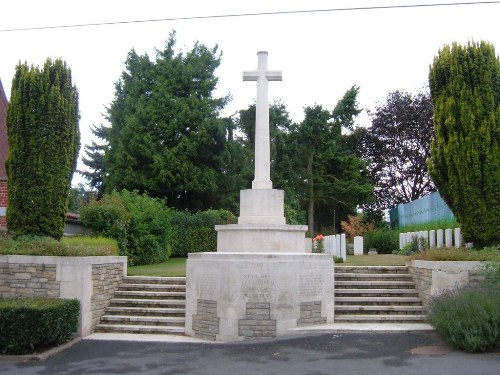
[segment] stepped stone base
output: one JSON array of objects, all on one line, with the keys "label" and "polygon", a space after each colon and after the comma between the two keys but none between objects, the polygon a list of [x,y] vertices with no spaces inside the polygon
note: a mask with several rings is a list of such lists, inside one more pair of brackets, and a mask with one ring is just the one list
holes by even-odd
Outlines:
[{"label": "stepped stone base", "polygon": [[333,323],[334,313],[334,293],[333,260],[331,256],[318,254],[270,253],[190,253],[187,262],[186,310],[186,335],[195,336],[197,332],[197,318],[201,313],[198,309],[200,300],[213,301],[216,308],[216,317],[219,323],[218,331],[215,335],[215,341],[238,341],[248,339],[275,337],[290,334],[292,329],[297,328],[301,322],[305,323],[306,315],[309,310],[309,318],[323,323]]}]

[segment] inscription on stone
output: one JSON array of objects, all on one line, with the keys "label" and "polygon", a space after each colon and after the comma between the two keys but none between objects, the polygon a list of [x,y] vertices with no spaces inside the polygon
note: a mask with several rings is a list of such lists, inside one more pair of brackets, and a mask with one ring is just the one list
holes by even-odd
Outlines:
[{"label": "inscription on stone", "polygon": [[322,275],[306,274],[300,274],[299,279],[300,296],[301,300],[306,300],[311,298],[315,298],[322,295],[323,285],[324,287],[324,281]]},{"label": "inscription on stone", "polygon": [[245,297],[251,300],[267,300],[271,298],[271,296],[275,289],[275,281],[271,279],[270,275],[266,274],[243,274],[241,281],[241,291]]},{"label": "inscription on stone", "polygon": [[219,285],[217,276],[212,274],[203,273],[199,275],[197,288],[200,296],[206,299],[211,296],[218,296]]}]

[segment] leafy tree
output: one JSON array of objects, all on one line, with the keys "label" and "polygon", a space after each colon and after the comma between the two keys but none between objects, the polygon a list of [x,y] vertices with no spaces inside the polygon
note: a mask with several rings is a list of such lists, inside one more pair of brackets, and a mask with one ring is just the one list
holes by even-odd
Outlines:
[{"label": "leafy tree", "polygon": [[68,211],[74,213],[79,213],[82,206],[88,203],[93,196],[92,192],[88,191],[82,183],[79,183],[77,187],[71,187],[69,192]]},{"label": "leafy tree", "polygon": [[434,111],[434,125],[436,134],[431,146],[431,156],[429,160],[429,172],[441,195],[454,214],[461,226],[464,239],[477,245],[500,244],[500,106],[500,62],[492,44],[481,42],[462,46],[455,43],[451,46],[445,46],[435,58],[430,70],[429,79]]},{"label": "leafy tree", "polygon": [[370,200],[372,192],[372,186],[362,173],[366,166],[349,148],[349,135],[342,135],[342,128],[352,128],[354,118],[360,111],[357,107],[356,98],[360,88],[353,86],[338,103],[334,110],[330,112],[319,105],[305,108],[305,120],[300,124],[291,126],[288,144],[288,156],[292,161],[291,173],[287,179],[302,205],[307,210],[309,231],[311,235],[317,228],[331,226],[334,209],[339,212],[339,217],[343,216],[354,211],[356,206]]},{"label": "leafy tree", "polygon": [[156,61],[151,61],[147,54],[140,56],[132,49],[125,62],[126,68],[115,87],[115,97],[108,111],[111,127],[108,134],[109,148],[105,154],[106,175],[105,180],[108,189],[125,189],[146,192],[151,196],[166,198],[171,206],[194,211],[216,206],[219,189],[218,179],[221,168],[221,159],[227,140],[227,122],[217,116],[226,103],[229,97],[215,98],[211,95],[218,81],[214,74],[221,61],[216,47],[209,49],[198,43],[187,53],[174,54],[175,36],[172,32],[163,51],[156,50]]},{"label": "leafy tree", "polygon": [[80,135],[79,130],[78,93],[76,87],[72,85],[71,71],[64,61],[47,59],[42,69],[25,64],[18,64],[12,84],[11,99],[8,109],[7,120],[9,143],[9,152],[7,166],[9,181],[8,189],[9,199],[9,208],[7,214],[7,223],[9,231],[17,236],[27,234],[60,238],[63,233],[71,178],[76,165]]},{"label": "leafy tree", "polygon": [[88,167],[89,170],[78,171],[78,173],[84,177],[88,181],[91,188],[96,191],[96,196],[100,198],[104,192],[104,181],[106,174],[106,169],[104,160],[104,156],[107,149],[108,135],[109,128],[101,124],[100,126],[92,125],[91,130],[93,136],[102,141],[98,143],[92,140],[90,145],[86,145],[84,150],[86,155],[82,159],[83,164]]},{"label": "leafy tree", "polygon": [[361,130],[361,140],[358,149],[361,155],[369,164],[369,171],[375,186],[374,192],[375,202],[367,208],[374,210],[381,210],[391,208],[400,203],[410,202],[436,190],[428,174],[426,161],[429,155],[429,149],[433,131],[432,116],[433,112],[431,100],[429,94],[425,92],[420,92],[414,95],[406,92],[396,91],[388,95],[385,103],[376,107],[375,111],[371,116],[372,126],[366,130]]}]

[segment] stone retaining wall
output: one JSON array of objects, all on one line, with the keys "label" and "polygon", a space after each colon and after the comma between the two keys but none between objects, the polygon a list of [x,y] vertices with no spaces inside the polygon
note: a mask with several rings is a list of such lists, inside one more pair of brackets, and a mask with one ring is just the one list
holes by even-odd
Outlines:
[{"label": "stone retaining wall", "polygon": [[81,306],[78,336],[85,337],[92,333],[100,317],[103,313],[118,286],[127,272],[127,258],[114,256],[106,257],[66,257],[7,255],[0,255],[0,297],[33,297],[38,296],[60,298],[79,299]]},{"label": "stone retaining wall", "polygon": [[408,263],[408,269],[413,278],[420,297],[422,298],[424,307],[427,307],[432,297],[440,294],[447,290],[450,290],[460,286],[464,286],[468,285],[473,287],[478,285],[485,278],[480,273],[480,269],[484,262],[472,261],[433,261],[413,260]]}]

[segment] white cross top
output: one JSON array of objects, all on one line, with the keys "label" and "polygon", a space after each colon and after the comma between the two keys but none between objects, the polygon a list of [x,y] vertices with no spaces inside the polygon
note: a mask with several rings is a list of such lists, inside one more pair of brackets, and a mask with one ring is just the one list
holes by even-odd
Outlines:
[{"label": "white cross top", "polygon": [[272,182],[270,178],[270,146],[269,123],[268,85],[268,81],[282,81],[282,71],[269,71],[267,68],[267,62],[268,52],[262,51],[258,53],[258,69],[255,71],[247,71],[243,72],[243,81],[257,81],[256,123],[255,136],[255,172],[254,179],[252,183],[252,189],[272,189]]}]

